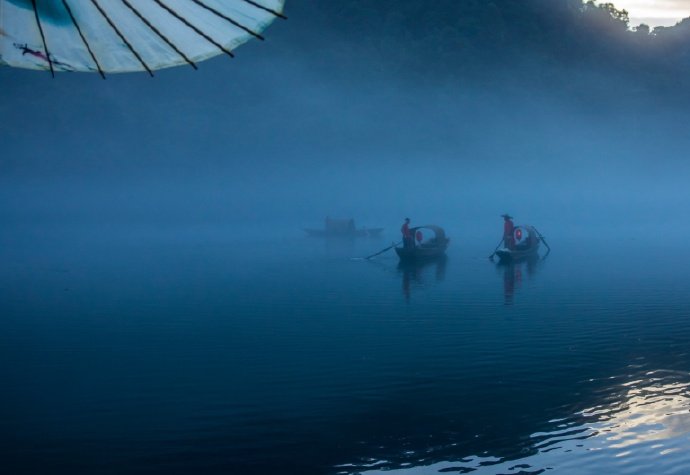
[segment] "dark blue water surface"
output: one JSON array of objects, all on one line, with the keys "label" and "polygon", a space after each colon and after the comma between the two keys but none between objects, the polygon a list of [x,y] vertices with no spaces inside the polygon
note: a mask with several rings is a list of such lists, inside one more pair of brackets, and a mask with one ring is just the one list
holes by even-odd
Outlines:
[{"label": "dark blue water surface", "polygon": [[378,240],[319,240],[292,233],[289,237],[239,236],[231,229],[114,230],[17,230],[2,233],[0,271],[0,444],[2,473],[325,474],[542,473],[690,473],[690,279],[684,253],[686,241],[550,236],[551,254],[543,261],[500,267],[486,259],[496,241],[452,232],[447,260],[420,267],[400,268],[393,252],[371,261],[353,260],[389,245],[394,234]]}]

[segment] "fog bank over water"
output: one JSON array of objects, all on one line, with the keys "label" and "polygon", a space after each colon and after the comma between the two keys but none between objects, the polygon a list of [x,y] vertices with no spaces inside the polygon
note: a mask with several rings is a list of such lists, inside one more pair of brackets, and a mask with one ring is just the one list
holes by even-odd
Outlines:
[{"label": "fog bank over water", "polygon": [[[590,10],[578,30],[565,28],[582,15],[573,2],[543,2],[532,0],[519,8],[509,2],[455,4],[443,1],[424,12],[419,2],[401,2],[395,10],[386,2],[371,7],[358,0],[337,6],[306,1],[287,2],[289,19],[270,28],[267,42],[254,42],[241,49],[236,60],[219,58],[203,63],[199,72],[180,68],[160,72],[153,80],[142,75],[111,76],[105,82],[89,75],[63,74],[54,79],[34,71],[0,70],[2,129],[0,216],[8,225],[210,226],[227,224],[269,232],[299,234],[301,227],[319,225],[325,216],[354,217],[361,225],[384,226],[394,233],[404,215],[465,230],[465,222],[488,230],[502,212],[555,229],[596,227],[597,232],[616,235],[632,223],[681,235],[690,231],[684,224],[688,142],[687,75],[652,52],[660,43],[621,32],[619,20]],[[455,25],[447,18],[457,13]]]}]

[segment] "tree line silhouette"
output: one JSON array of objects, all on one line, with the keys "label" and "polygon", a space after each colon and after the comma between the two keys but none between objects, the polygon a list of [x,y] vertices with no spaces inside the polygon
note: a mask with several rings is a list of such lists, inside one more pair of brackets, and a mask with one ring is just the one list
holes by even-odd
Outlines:
[{"label": "tree line silhouette", "polygon": [[582,83],[594,87],[609,87],[601,77],[622,79],[616,91],[598,91],[604,96],[646,89],[685,95],[685,79],[690,71],[690,18],[672,27],[630,27],[628,13],[610,3],[598,4],[576,0],[433,0],[351,0],[347,2],[325,2],[308,0],[295,8],[308,8],[313,21],[311,47],[324,68],[340,68],[342,75],[357,78],[356,70],[366,74],[394,74],[400,79],[420,84],[441,82],[488,83],[496,81],[537,86],[581,89]]}]

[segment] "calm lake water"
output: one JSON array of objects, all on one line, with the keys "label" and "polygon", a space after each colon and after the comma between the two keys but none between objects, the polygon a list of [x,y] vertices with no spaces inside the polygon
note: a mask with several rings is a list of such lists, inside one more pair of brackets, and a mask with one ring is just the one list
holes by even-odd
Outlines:
[{"label": "calm lake water", "polygon": [[379,240],[320,240],[294,235],[279,239],[232,237],[232,230],[192,230],[182,232],[3,231],[0,259],[0,448],[4,473],[318,474],[551,473],[690,473],[690,283],[682,239],[672,242],[550,237],[552,252],[544,261],[501,267],[487,260],[496,237],[465,239],[452,231],[447,260],[418,268],[400,268],[393,252],[371,261],[352,260],[387,246],[395,235]]}]

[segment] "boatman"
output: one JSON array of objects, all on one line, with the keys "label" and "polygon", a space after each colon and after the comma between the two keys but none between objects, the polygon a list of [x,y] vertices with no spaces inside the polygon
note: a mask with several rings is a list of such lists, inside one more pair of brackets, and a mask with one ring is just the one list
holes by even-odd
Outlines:
[{"label": "boatman", "polygon": [[414,247],[414,238],[412,233],[409,227],[410,219],[405,217],[405,221],[401,228],[402,237],[403,243],[403,247],[406,248]]},{"label": "boatman", "polygon": [[504,219],[504,234],[503,232],[504,240],[504,247],[510,250],[514,250],[515,246],[514,237],[513,235],[514,231],[514,226],[511,215],[505,214],[501,215]]}]

